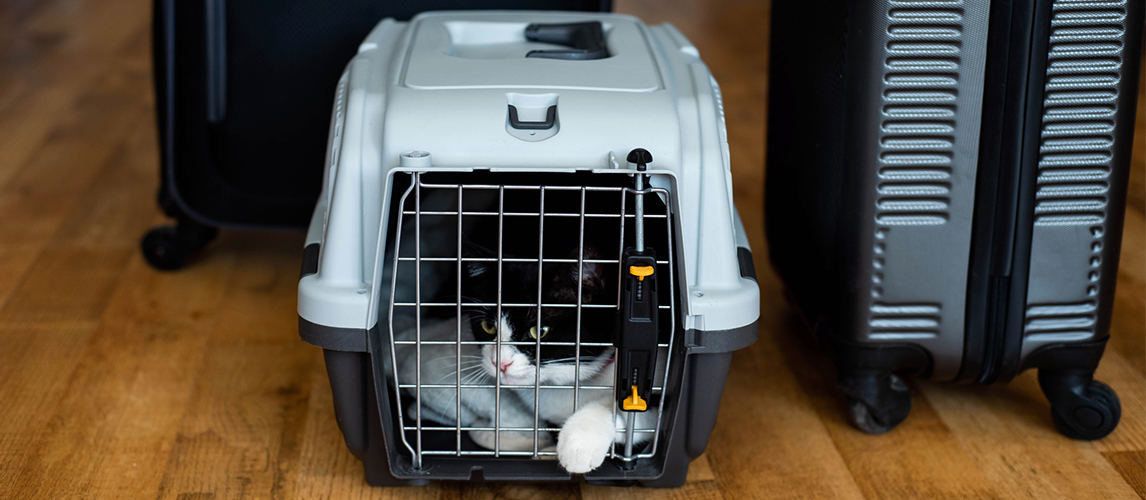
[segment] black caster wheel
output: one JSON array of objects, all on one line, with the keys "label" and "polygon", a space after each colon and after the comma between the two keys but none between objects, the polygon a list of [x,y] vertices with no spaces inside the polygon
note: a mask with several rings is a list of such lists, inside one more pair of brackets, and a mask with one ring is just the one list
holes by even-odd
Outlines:
[{"label": "black caster wheel", "polygon": [[1052,414],[1056,426],[1062,434],[1073,439],[1082,440],[1097,440],[1109,435],[1119,423],[1121,414],[1121,407],[1119,399],[1115,392],[1104,383],[1092,380],[1086,385],[1081,394],[1064,404],[1052,401]]},{"label": "black caster wheel", "polygon": [[156,269],[167,271],[176,270],[185,266],[189,257],[203,248],[217,235],[217,229],[187,220],[182,220],[175,226],[159,226],[149,231],[141,241],[140,247],[144,257],[149,264]]},{"label": "black caster wheel", "polygon": [[161,226],[152,229],[144,237],[141,242],[141,250],[147,262],[153,267],[160,270],[176,270],[182,268],[186,261],[187,255],[180,247],[177,236],[176,228],[172,226]]},{"label": "black caster wheel", "polygon": [[883,375],[842,376],[840,384],[847,398],[849,417],[855,427],[868,434],[883,434],[894,428],[906,419],[910,412],[912,405],[911,393],[903,380],[894,374],[883,374]]}]

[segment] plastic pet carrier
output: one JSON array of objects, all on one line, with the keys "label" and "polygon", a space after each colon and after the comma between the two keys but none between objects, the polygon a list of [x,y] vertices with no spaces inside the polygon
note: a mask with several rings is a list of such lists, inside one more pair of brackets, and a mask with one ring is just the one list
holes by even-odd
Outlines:
[{"label": "plastic pet carrier", "polygon": [[364,41],[339,82],[330,131],[325,180],[307,238],[298,305],[301,338],[323,349],[338,421],[349,450],[363,461],[367,481],[374,485],[419,484],[432,480],[592,481],[603,484],[683,485],[690,460],[703,452],[713,428],[732,353],[756,340],[759,296],[746,234],[733,204],[727,144],[719,88],[693,46],[671,25],[649,27],[632,17],[605,14],[440,12],[420,15],[408,23],[385,19]]},{"label": "plastic pet carrier", "polygon": [[854,424],[869,433],[885,432],[901,422],[911,409],[911,395],[896,373],[973,383],[1007,381],[1025,369],[1036,369],[1056,425],[1067,437],[1098,439],[1113,431],[1122,413],[1117,395],[1093,376],[1107,341],[1117,275],[1142,50],[1143,2],[1118,0],[963,0],[941,1],[861,0],[820,3],[780,2],[773,12],[766,221],[771,260],[811,328],[832,352]]}]

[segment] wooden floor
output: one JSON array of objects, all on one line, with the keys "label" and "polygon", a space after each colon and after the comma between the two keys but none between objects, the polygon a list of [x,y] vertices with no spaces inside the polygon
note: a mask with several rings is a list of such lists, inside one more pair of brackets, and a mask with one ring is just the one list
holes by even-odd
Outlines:
[{"label": "wooden floor", "polygon": [[359,464],[341,444],[320,352],[298,340],[295,300],[302,235],[224,232],[205,258],[180,273],[162,274],[147,268],[136,249],[138,238],[161,219],[154,202],[158,168],[149,59],[149,3],[145,0],[0,0],[0,498],[171,498],[184,500],[238,498],[814,498],[1137,498],[1146,496],[1144,449],[1146,445],[1146,176],[1141,106],[1111,343],[1098,374],[1121,394],[1124,419],[1114,434],[1099,442],[1075,442],[1055,432],[1033,372],[1007,385],[983,388],[914,382],[915,409],[908,421],[886,436],[865,436],[847,424],[831,366],[797,328],[766,261],[761,215],[769,8],[767,2],[619,0],[617,8],[655,23],[673,21],[695,44],[723,87],[732,153],[736,201],[751,236],[762,291],[760,341],[736,356],[708,453],[694,462],[687,485],[677,491],[566,485],[453,484],[391,490],[366,487]]}]

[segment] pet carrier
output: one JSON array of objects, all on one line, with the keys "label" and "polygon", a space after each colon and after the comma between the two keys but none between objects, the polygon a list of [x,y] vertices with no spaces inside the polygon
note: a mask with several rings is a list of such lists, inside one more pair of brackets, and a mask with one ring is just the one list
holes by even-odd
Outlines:
[{"label": "pet carrier", "polygon": [[419,484],[431,480],[589,481],[610,484],[681,485],[690,461],[705,450],[734,351],[755,341],[759,294],[745,232],[733,203],[720,90],[693,46],[671,25],[648,27],[632,17],[605,14],[440,12],[421,15],[407,23],[385,20],[367,37],[339,81],[329,138],[327,173],[306,241],[298,307],[301,338],[323,349],[338,421],[349,450],[362,461],[370,484]]},{"label": "pet carrier", "polygon": [[767,230],[771,260],[809,324],[832,351],[855,426],[871,433],[885,432],[905,419],[911,407],[911,394],[894,372],[972,383],[1006,382],[1024,369],[1036,368],[1055,423],[1064,434],[1077,439],[1097,439],[1113,431],[1120,418],[1120,403],[1113,390],[1092,378],[1107,341],[1119,257],[1143,38],[1143,1],[961,0],[938,2],[863,0],[856,2],[778,2],[773,13],[767,192]]}]

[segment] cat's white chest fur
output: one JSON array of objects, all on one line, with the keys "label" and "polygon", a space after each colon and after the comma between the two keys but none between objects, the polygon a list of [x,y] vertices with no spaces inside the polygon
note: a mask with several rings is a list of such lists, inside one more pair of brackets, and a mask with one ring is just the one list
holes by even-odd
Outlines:
[{"label": "cat's white chest fur", "polygon": [[[446,423],[460,422],[462,426],[514,428],[528,428],[549,423],[561,427],[556,446],[559,463],[571,473],[586,473],[601,465],[615,442],[623,442],[626,423],[622,413],[613,411],[613,390],[597,388],[614,385],[614,365],[607,358],[585,357],[577,370],[572,362],[561,368],[546,366],[541,371],[541,385],[569,385],[569,388],[503,388],[499,398],[494,388],[463,388],[460,393],[454,388],[422,388],[420,410],[423,418]],[[422,344],[420,357],[412,346],[398,346],[394,352],[401,384],[414,384],[420,374],[420,384],[456,384],[460,378],[462,384],[495,384],[493,367],[498,365],[494,346],[461,345],[460,353],[457,344]],[[553,448],[552,436],[547,432],[503,431],[499,435],[491,431],[471,431],[470,436],[478,445],[491,449],[521,451],[544,450]],[[459,339],[458,321],[452,318],[445,320],[422,321],[420,338],[424,341],[455,341]],[[526,379],[532,384],[537,374],[533,361],[513,347],[503,345],[501,356],[520,364],[521,375],[510,381],[517,385]],[[650,429],[656,425],[656,411],[637,414],[636,429]],[[462,316],[461,340],[473,340],[468,317]],[[394,335],[397,340],[413,340],[416,335],[412,328]],[[642,443],[652,436],[648,433],[636,433],[634,444]],[[573,380],[580,377],[578,393],[575,409]],[[415,418],[419,410],[417,405],[409,407],[408,417]]]}]

